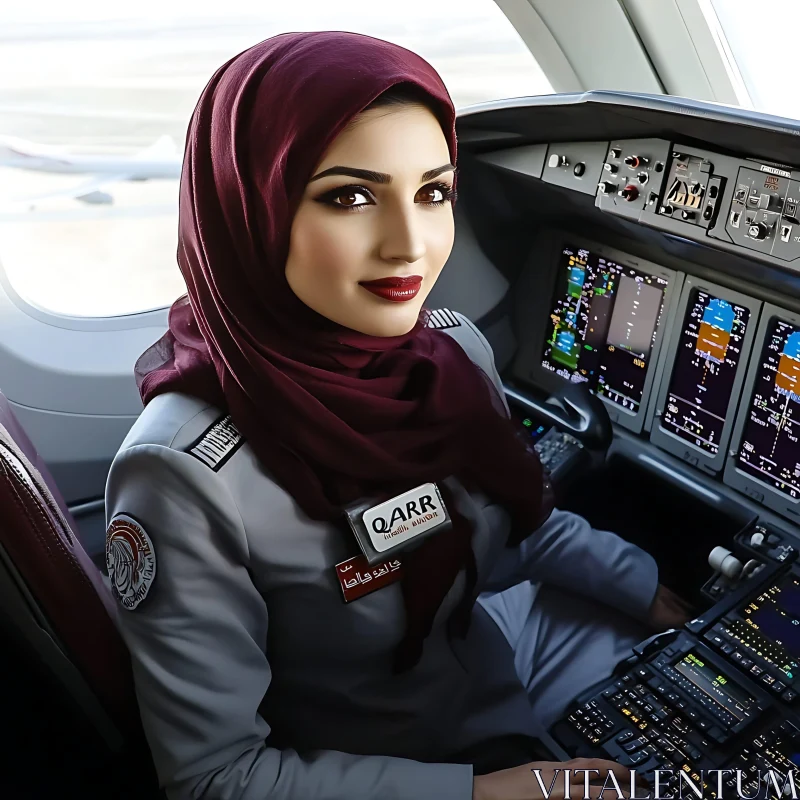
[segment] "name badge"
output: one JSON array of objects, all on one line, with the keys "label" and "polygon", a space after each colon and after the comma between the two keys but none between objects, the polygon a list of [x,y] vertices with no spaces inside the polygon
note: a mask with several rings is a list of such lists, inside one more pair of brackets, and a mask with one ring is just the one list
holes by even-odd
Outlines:
[{"label": "name badge", "polygon": [[345,604],[358,599],[376,590],[392,584],[401,579],[403,572],[402,565],[399,559],[395,559],[371,566],[365,556],[356,556],[336,565],[336,571]]},{"label": "name badge", "polygon": [[369,564],[373,564],[407,548],[410,541],[414,539],[414,544],[435,532],[439,532],[452,526],[450,516],[435,483],[427,483],[372,507],[369,501],[361,501],[345,510],[349,523]]}]

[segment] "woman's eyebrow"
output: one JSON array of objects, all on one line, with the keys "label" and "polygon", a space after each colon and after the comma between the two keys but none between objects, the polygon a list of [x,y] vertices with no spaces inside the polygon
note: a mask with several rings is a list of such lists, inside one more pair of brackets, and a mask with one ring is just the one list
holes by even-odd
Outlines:
[{"label": "woman's eyebrow", "polygon": [[[370,170],[367,170],[344,166],[334,166],[319,173],[310,179],[309,183],[331,175],[337,175],[351,177],[379,184],[389,184],[393,180],[391,175]],[[432,179],[445,172],[454,171],[455,167],[449,163],[425,172],[420,179],[423,183]]]}]

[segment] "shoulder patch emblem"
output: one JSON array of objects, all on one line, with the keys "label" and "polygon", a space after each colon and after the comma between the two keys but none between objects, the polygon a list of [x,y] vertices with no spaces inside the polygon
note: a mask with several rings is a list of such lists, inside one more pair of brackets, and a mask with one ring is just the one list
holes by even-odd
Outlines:
[{"label": "shoulder patch emblem", "polygon": [[463,324],[453,312],[447,309],[438,309],[430,312],[430,314],[427,325],[428,328],[443,329],[459,327]]},{"label": "shoulder patch emblem", "polygon": [[115,596],[122,606],[128,610],[134,610],[146,597],[154,581],[156,573],[156,560],[152,542],[141,525],[132,518],[124,514],[117,514],[112,520],[106,533],[106,560],[110,582]]},{"label": "shoulder patch emblem", "polygon": [[218,471],[230,458],[242,444],[244,440],[229,414],[215,421],[189,448],[187,452],[215,471]]}]

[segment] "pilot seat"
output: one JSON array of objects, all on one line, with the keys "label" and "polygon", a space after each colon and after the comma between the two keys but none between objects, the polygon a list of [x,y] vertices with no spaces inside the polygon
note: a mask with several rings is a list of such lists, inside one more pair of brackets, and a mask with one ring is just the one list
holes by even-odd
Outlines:
[{"label": "pilot seat", "polygon": [[96,567],[80,544],[76,526],[47,469],[15,417],[6,398],[0,392],[0,633],[4,736],[0,794],[9,797],[51,797],[55,793],[84,798],[98,796],[146,800],[159,796],[150,756],[141,730],[133,687],[129,655],[114,625],[115,605]]}]

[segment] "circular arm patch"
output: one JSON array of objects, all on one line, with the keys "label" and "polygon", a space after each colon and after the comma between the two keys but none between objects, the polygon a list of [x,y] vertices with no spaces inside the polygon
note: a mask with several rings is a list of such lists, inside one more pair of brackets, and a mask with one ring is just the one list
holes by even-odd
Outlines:
[{"label": "circular arm patch", "polygon": [[156,560],[152,542],[141,525],[137,521],[125,514],[120,513],[114,516],[107,530],[106,537],[106,563],[113,592],[121,605],[128,610],[134,610],[145,598],[156,576]]}]

